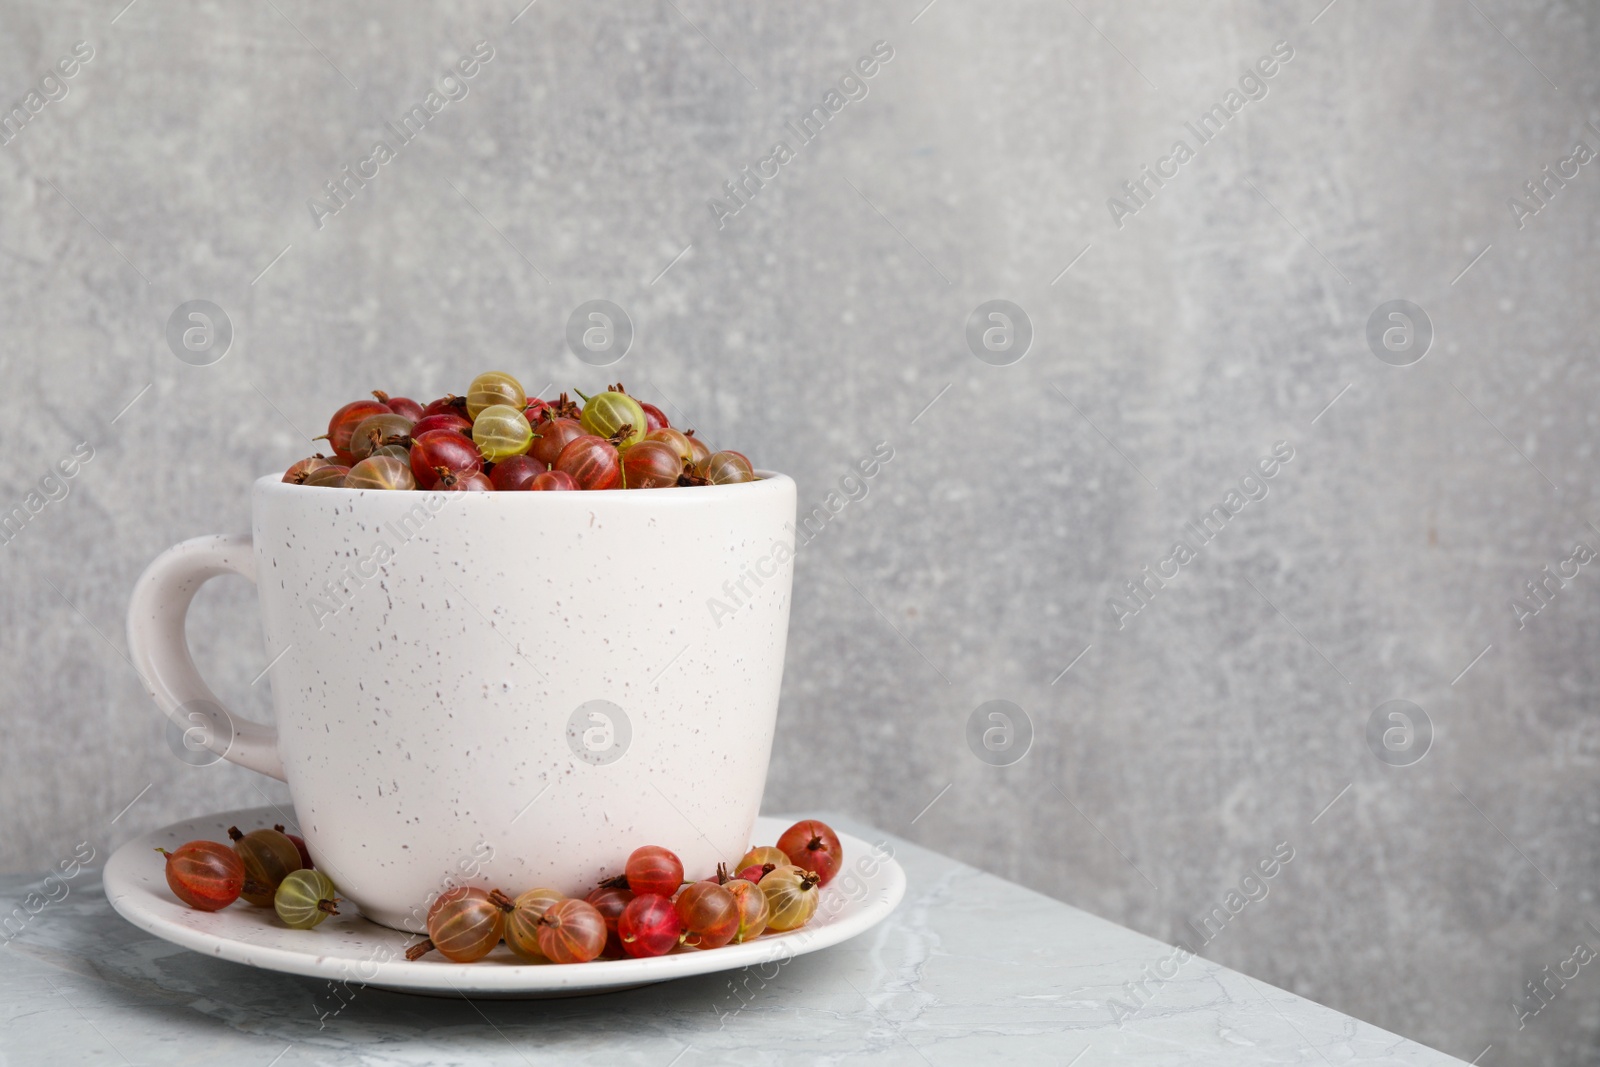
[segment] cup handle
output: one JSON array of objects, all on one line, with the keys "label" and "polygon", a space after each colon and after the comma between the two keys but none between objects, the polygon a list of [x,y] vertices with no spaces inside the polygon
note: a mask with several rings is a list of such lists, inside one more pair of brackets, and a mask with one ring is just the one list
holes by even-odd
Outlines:
[{"label": "cup handle", "polygon": [[158,707],[190,738],[198,734],[207,749],[233,763],[283,781],[284,777],[275,728],[238,718],[226,710],[198,672],[187,644],[185,628],[187,611],[199,587],[210,578],[232,573],[256,582],[255,558],[250,536],[211,535],[187,540],[165,551],[150,564],[137,581],[128,609],[127,633],[133,664]]}]

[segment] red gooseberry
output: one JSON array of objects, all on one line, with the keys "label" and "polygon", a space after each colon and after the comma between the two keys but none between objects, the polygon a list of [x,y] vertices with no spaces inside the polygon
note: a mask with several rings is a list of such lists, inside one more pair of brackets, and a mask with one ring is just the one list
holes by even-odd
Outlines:
[{"label": "red gooseberry", "polygon": [[684,868],[678,856],[670,850],[657,845],[647,845],[634,850],[626,862],[624,875],[628,889],[637,894],[655,894],[669,898],[675,894],[684,881]]},{"label": "red gooseberry", "polygon": [[737,877],[751,883],[757,883],[779,865],[770,862],[747,866],[740,871]]},{"label": "red gooseberry", "polygon": [[366,419],[374,415],[393,413],[388,406],[376,400],[358,400],[347,404],[338,409],[330,419],[325,437],[343,465],[352,465],[357,458],[350,451],[351,436],[356,427]]},{"label": "red gooseberry", "polygon": [[422,409],[422,418],[438,414],[453,414],[463,418],[467,418],[467,401],[465,397],[449,394],[431,402]]},{"label": "red gooseberry", "polygon": [[715,882],[699,881],[686,886],[673,903],[687,933],[683,943],[692,947],[711,949],[727,944],[738,932],[740,924],[740,908],[737,900],[730,890]]},{"label": "red gooseberry", "polygon": [[443,429],[456,431],[470,437],[472,423],[463,417],[452,413],[440,413],[419,418],[412,426],[411,435],[414,439],[429,431]]},{"label": "red gooseberry", "polygon": [[529,490],[548,491],[567,491],[580,490],[579,486],[572,476],[563,471],[546,471],[536,476],[528,486]]},{"label": "red gooseberry", "polygon": [[524,412],[530,423],[534,424],[541,419],[567,418],[578,419],[581,413],[581,408],[569,398],[567,393],[562,392],[556,400],[549,401],[536,397],[530,398]]},{"label": "red gooseberry", "polygon": [[608,931],[604,917],[591,903],[574,898],[565,898],[550,905],[544,912],[537,925],[537,939],[540,953],[556,964],[588,962],[598,957],[605,947]]},{"label": "red gooseberry", "polygon": [[157,849],[165,858],[165,876],[169,887],[182,902],[195,909],[208,912],[217,911],[233,903],[242,893],[246,880],[245,867],[234,850],[217,842],[197,840],[189,842],[170,852],[164,849]]},{"label": "red gooseberry", "polygon": [[620,956],[625,953],[617,932],[618,919],[627,906],[634,898],[634,894],[629,890],[621,887],[601,886],[590,893],[585,899],[600,912],[606,924],[607,936],[604,954],[610,956]]},{"label": "red gooseberry", "polygon": [[552,468],[571,475],[580,488],[586,490],[601,490],[621,487],[621,465],[616,446],[606,439],[592,434],[585,434],[571,440],[561,451]]},{"label": "red gooseberry", "polygon": [[457,475],[447,475],[441,478],[435,487],[438,491],[457,492],[492,492],[495,488],[488,476],[478,470]]},{"label": "red gooseberry", "polygon": [[431,906],[427,918],[428,937],[407,950],[406,959],[415,960],[434,949],[453,962],[468,963],[486,956],[502,939],[507,911],[511,910],[512,902],[497,891],[498,900],[481,888],[458,886],[444,892]]},{"label": "red gooseberry", "polygon": [[334,465],[332,461],[319,453],[313,456],[297,461],[286,470],[281,481],[296,484],[303,484],[312,473],[321,468]]},{"label": "red gooseberry", "polygon": [[654,405],[640,401],[640,406],[645,414],[648,432],[670,427],[670,423],[660,408]]},{"label": "red gooseberry", "polygon": [[638,895],[627,904],[617,921],[618,936],[625,954],[635,957],[648,957],[666,954],[682,940],[684,933],[682,922],[671,900],[653,893]]},{"label": "red gooseberry", "polygon": [[494,488],[499,491],[528,490],[537,476],[547,472],[547,466],[524,454],[511,457],[495,464],[489,476]]},{"label": "red gooseberry", "polygon": [[675,486],[684,466],[684,461],[675,451],[671,444],[661,441],[645,440],[624,450],[621,455],[623,485],[631,489],[643,489]]},{"label": "red gooseberry", "polygon": [[391,397],[381,390],[373,390],[372,394],[379,402],[383,403],[396,413],[406,417],[414,422],[422,417],[423,407],[417,401],[404,397]]},{"label": "red gooseberry", "polygon": [[534,439],[527,454],[548,467],[553,464],[567,444],[585,433],[577,419],[562,417],[544,419],[534,426]]},{"label": "red gooseberry", "polygon": [[778,839],[777,848],[784,852],[795,866],[818,875],[820,885],[827,885],[837,874],[843,862],[842,848],[836,833],[826,824],[817,820],[802,820],[789,827]]},{"label": "red gooseberry", "polygon": [[481,470],[483,463],[482,457],[473,441],[455,430],[436,429],[415,437],[409,455],[409,465],[418,485],[425,489],[435,488],[440,480],[448,476],[458,476]]},{"label": "red gooseberry", "polygon": [[300,853],[302,869],[315,869],[304,838],[297,834],[287,833],[285,827],[281,824],[275,824],[274,829],[282,833],[294,844]]}]

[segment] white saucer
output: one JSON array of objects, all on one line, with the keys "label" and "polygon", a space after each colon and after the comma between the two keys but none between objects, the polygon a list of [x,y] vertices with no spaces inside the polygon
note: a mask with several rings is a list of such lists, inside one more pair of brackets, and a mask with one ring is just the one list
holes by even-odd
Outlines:
[{"label": "white saucer", "polygon": [[[882,921],[903,898],[906,874],[894,859],[859,838],[840,832],[845,867],[822,893],[817,915],[801,930],[763,936],[747,943],[701,951],[681,948],[666,956],[564,965],[522,963],[503,944],[483,960],[469,964],[450,963],[433,954],[416,962],[405,961],[404,950],[419,938],[368,922],[345,900],[341,912],[310,932],[286,928],[272,911],[237,903],[216,913],[197,912],[178,901],[165,882],[163,859],[152,850],[160,846],[171,850],[195,838],[226,842],[230,824],[249,830],[287,821],[276,807],[260,807],[216,814],[179,822],[127,842],[112,855],[103,871],[104,890],[114,909],[139,928],[194,951],[264,969],[412,993],[513,998],[538,998],[614,991],[677,978],[781,961],[843,942]],[[760,817],[754,832],[755,844],[773,843],[792,820]],[[504,887],[514,893],[528,887]]]}]

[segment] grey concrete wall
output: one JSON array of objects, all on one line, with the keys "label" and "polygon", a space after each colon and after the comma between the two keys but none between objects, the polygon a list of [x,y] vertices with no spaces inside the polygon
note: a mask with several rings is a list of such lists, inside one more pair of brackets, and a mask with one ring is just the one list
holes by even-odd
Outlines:
[{"label": "grey concrete wall", "polygon": [[[0,549],[0,870],[41,869],[85,839],[106,850],[142,827],[284,790],[235,767],[181,765],[126,661],[121,621],[131,581],[159,549],[196,533],[245,529],[249,479],[298,455],[333,405],[376,386],[433,396],[492,366],[584,387],[616,378],[798,481],[809,508],[884,440],[895,456],[801,554],[769,810],[839,807],[1100,914],[1171,940],[1221,905],[1206,955],[1466,1058],[1488,1063],[1590,1063],[1600,1056],[1600,974],[1587,966],[1539,1006],[1523,985],[1599,940],[1594,896],[1600,819],[1596,567],[1563,562],[1600,543],[1595,502],[1595,221],[1600,165],[1573,160],[1575,144],[1600,152],[1593,9],[1571,2],[1210,4],[779,4],[463,3],[11,3],[0,3],[0,103],[19,101],[81,40],[94,54],[0,151],[0,358],[6,390],[0,505],[9,511],[82,441],[94,457]],[[270,716],[251,590],[239,581],[206,587],[190,626],[198,660],[243,713]],[[317,220],[307,203],[483,39],[494,57],[346,206]],[[639,337],[615,370],[595,371],[566,350],[567,315],[593,297],[626,307]],[[209,367],[181,363],[164,337],[173,309],[193,298],[220,304],[235,330],[227,356]],[[968,350],[967,316],[997,297],[1021,306],[1035,335],[1023,359],[992,367]],[[974,709],[997,698],[1023,708],[1034,736],[1020,763],[985,764],[966,741]],[[808,145],[786,130],[881,40],[894,54]],[[1395,298],[1423,308],[1433,340],[1396,354],[1367,342],[1368,318]],[[736,213],[707,202],[781,140],[795,156]],[[1139,603],[1109,604],[1186,535],[1197,555]],[[1389,700],[1411,701],[1431,723],[1431,743],[1389,734],[1368,725]],[[1226,496],[1279,443],[1293,456],[1247,498]],[[1293,57],[1231,101],[1244,71],[1281,42]],[[1217,503],[1238,510],[1207,544],[1183,526]],[[1294,856],[1274,878],[1228,895],[1281,844]],[[1119,189],[1148,163],[1177,174],[1136,200]],[[1185,126],[1219,103],[1228,122],[1204,143]],[[1522,190],[1547,165],[1570,175],[1536,200]],[[1182,138],[1194,157],[1161,165]]]}]

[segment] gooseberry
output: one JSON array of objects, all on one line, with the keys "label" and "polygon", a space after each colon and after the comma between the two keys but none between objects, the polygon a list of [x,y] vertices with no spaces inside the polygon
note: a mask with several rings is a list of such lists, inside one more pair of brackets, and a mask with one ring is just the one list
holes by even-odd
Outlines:
[{"label": "gooseberry", "polygon": [[312,869],[314,865],[310,856],[308,848],[303,838],[297,834],[287,833],[284,824],[275,824],[273,828],[282,833],[294,844],[299,852],[303,869]]},{"label": "gooseberry", "polygon": [[435,949],[452,962],[463,963],[472,962],[486,955],[498,944],[503,934],[509,900],[500,894],[503,904],[491,899],[489,892],[476,887],[455,886],[442,894],[430,908],[427,919],[428,937],[409,948],[406,953],[407,960],[414,960]]},{"label": "gooseberry", "polygon": [[734,484],[756,480],[751,464],[742,454],[727,449],[712,454],[696,465],[696,472],[706,479],[710,484]]},{"label": "gooseberry", "polygon": [[621,451],[622,480],[625,487],[632,489],[644,489],[674,486],[684,467],[684,461],[675,451],[671,444],[659,441],[644,440]]},{"label": "gooseberry", "polygon": [[607,439],[591,434],[586,434],[572,440],[563,448],[552,469],[563,471],[571,476],[582,490],[595,490],[618,488],[621,484],[621,465],[616,447]]},{"label": "gooseberry", "polygon": [[534,479],[539,475],[547,472],[546,466],[528,455],[517,455],[495,464],[489,476],[494,488],[499,491],[513,491],[529,489]]},{"label": "gooseberry", "polygon": [[686,886],[673,903],[687,933],[683,943],[692,947],[711,949],[727,944],[738,933],[740,925],[740,911],[738,901],[730,890],[715,882],[699,881]]},{"label": "gooseberry", "polygon": [[581,408],[569,398],[567,393],[562,392],[555,401],[547,401],[536,397],[530,398],[525,412],[531,424],[541,419],[566,418],[577,420],[581,414]]},{"label": "gooseberry", "polygon": [[376,400],[358,400],[345,405],[338,409],[330,419],[325,437],[341,462],[347,465],[354,463],[356,457],[349,450],[352,433],[361,422],[372,415],[392,413],[388,406]]},{"label": "gooseberry", "polygon": [[474,471],[456,475],[445,475],[434,487],[440,491],[455,492],[492,492],[495,488],[489,477],[480,471]]},{"label": "gooseberry", "polygon": [[645,442],[659,442],[667,444],[683,462],[693,463],[695,456],[688,436],[673,428],[665,427],[646,433]]},{"label": "gooseberry", "polygon": [[442,478],[480,471],[483,465],[483,458],[473,441],[457,431],[448,429],[429,430],[414,437],[408,459],[409,467],[419,486],[426,489],[433,489]]},{"label": "gooseberry", "polygon": [[547,958],[558,964],[587,962],[598,957],[606,946],[608,929],[604,917],[591,903],[575,898],[566,898],[555,902],[546,909],[537,924],[537,939],[540,952]]},{"label": "gooseberry", "polygon": [[738,874],[738,878],[752,883],[758,883],[769,873],[776,868],[779,864],[769,862],[760,864],[751,865],[742,869]]},{"label": "gooseberry", "polygon": [[342,487],[346,476],[351,468],[341,464],[331,464],[326,466],[319,467],[309,473],[301,484],[314,487]]},{"label": "gooseberry", "polygon": [[610,886],[601,886],[590,893],[585,899],[601,913],[607,928],[607,938],[604,954],[614,956],[624,955],[624,951],[617,933],[617,922],[624,909],[634,898],[634,894],[626,888]]},{"label": "gooseberry", "polygon": [[422,409],[422,417],[426,418],[437,414],[453,414],[470,422],[467,412],[467,401],[465,397],[447,394],[443,397],[432,401]]},{"label": "gooseberry", "polygon": [[321,468],[334,465],[332,461],[319,454],[298,461],[289,467],[283,476],[282,481],[295,484],[303,484],[310,474]]},{"label": "gooseberry", "polygon": [[669,898],[677,892],[684,879],[684,868],[678,856],[670,850],[657,845],[647,845],[634,850],[628,858],[624,870],[627,888],[636,894],[655,894]]},{"label": "gooseberry", "polygon": [[652,404],[640,401],[640,406],[646,418],[647,428],[647,433],[666,428],[670,428],[670,423],[660,408]]},{"label": "gooseberry", "polygon": [[410,445],[409,433],[414,421],[396,413],[384,413],[370,416],[357,425],[352,432],[347,449],[357,461],[373,455],[386,445]]},{"label": "gooseberry", "polygon": [[528,486],[528,490],[551,491],[577,490],[581,488],[572,476],[563,471],[545,471],[536,476]]},{"label": "gooseberry", "polygon": [[404,397],[391,397],[386,393],[380,390],[373,390],[372,394],[379,402],[384,404],[396,413],[405,416],[414,422],[423,416],[423,406],[414,400]]},{"label": "gooseberry", "polygon": [[627,446],[641,441],[649,428],[644,411],[635,399],[620,391],[608,390],[585,399],[579,423],[586,432],[607,439],[615,438],[618,445]]},{"label": "gooseberry", "polygon": [[684,933],[682,922],[672,902],[667,897],[652,893],[637,896],[627,904],[617,921],[618,938],[625,953],[634,957],[650,957],[665,954],[679,943]]},{"label": "gooseberry", "polygon": [[804,870],[815,872],[819,877],[819,884],[825,886],[836,876],[843,862],[842,848],[836,834],[828,825],[817,820],[802,820],[787,829],[778,839],[777,848],[784,852],[792,863]]},{"label": "gooseberry", "polygon": [[[506,913],[504,935],[506,943],[517,956],[530,960],[538,960],[544,956],[538,942],[538,923],[549,907],[565,898],[563,894],[553,889],[541,887],[526,891],[515,898],[510,911]],[[504,911],[503,901],[496,900],[501,906]]]},{"label": "gooseberry", "polygon": [[358,462],[344,475],[343,486],[350,489],[407,490],[416,489],[416,482],[407,461],[391,455],[374,455]]},{"label": "gooseberry", "polygon": [[274,907],[280,919],[288,926],[295,929],[313,929],[330,915],[338,914],[336,888],[326,875],[316,870],[301,868],[285,877],[274,896]]},{"label": "gooseberry", "polygon": [[413,424],[411,434],[414,440],[426,432],[443,429],[456,431],[470,438],[472,424],[470,420],[453,413],[440,413],[422,417]]},{"label": "gooseberry", "polygon": [[738,944],[757,937],[766,929],[771,912],[765,893],[755,882],[740,878],[729,882],[725,888],[734,895],[739,911],[739,923],[733,939]]},{"label": "gooseberry", "polygon": [[535,436],[528,454],[547,467],[553,465],[565,446],[573,440],[584,435],[584,430],[576,419],[564,417],[542,419],[535,431]]},{"label": "gooseberry", "polygon": [[786,853],[774,846],[758,846],[750,849],[739,862],[736,866],[742,876],[747,868],[766,864],[779,865],[785,865],[791,862]]},{"label": "gooseberry", "polygon": [[771,930],[780,932],[800,928],[815,914],[820,896],[818,888],[819,880],[816,874],[786,863],[767,874],[758,885],[765,895],[770,909],[767,926]]},{"label": "gooseberry", "polygon": [[519,415],[527,405],[527,398],[521,383],[510,374],[499,371],[490,371],[478,375],[470,384],[466,397],[466,415],[476,423],[480,414],[490,406],[505,405],[513,407]]},{"label": "gooseberry", "polygon": [[382,446],[375,450],[368,458],[379,456],[388,456],[394,458],[409,466],[409,455],[410,451],[408,445],[397,443],[390,443]]},{"label": "gooseberry", "polygon": [[475,415],[472,430],[472,440],[486,461],[496,462],[528,452],[533,440],[533,432],[520,407],[503,404],[493,404],[482,409]]},{"label": "gooseberry", "polygon": [[184,903],[197,910],[211,912],[227,907],[239,898],[245,886],[247,872],[234,849],[212,841],[196,840],[182,845],[170,852],[162,848],[155,849],[165,857],[165,876],[170,889]]},{"label": "gooseberry", "polygon": [[259,907],[272,907],[277,889],[287,875],[301,868],[300,852],[284,833],[274,829],[258,829],[246,834],[240,831],[237,826],[230,826],[227,831],[244,869],[247,881],[252,884],[245,886],[241,894],[250,904]]}]

